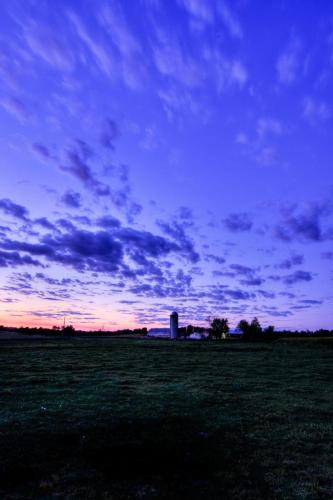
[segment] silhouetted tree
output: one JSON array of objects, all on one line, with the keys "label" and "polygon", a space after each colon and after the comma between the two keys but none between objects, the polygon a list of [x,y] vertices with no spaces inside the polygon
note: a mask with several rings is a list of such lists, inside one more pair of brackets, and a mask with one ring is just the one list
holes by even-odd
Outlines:
[{"label": "silhouetted tree", "polygon": [[262,328],[259,321],[257,317],[255,317],[252,321],[250,326],[251,328],[251,334],[254,338],[262,333]]},{"label": "silhouetted tree", "polygon": [[251,328],[249,323],[245,320],[242,320],[238,323],[237,328],[242,332],[243,336],[243,339],[246,340],[251,336]]},{"label": "silhouetted tree", "polygon": [[71,335],[75,333],[75,328],[71,325],[69,325],[67,326],[62,329],[62,333],[65,335]]},{"label": "silhouetted tree", "polygon": [[228,319],[226,318],[214,318],[211,323],[211,329],[212,337],[214,337],[217,339],[226,338],[227,335],[229,331]]},{"label": "silhouetted tree", "polygon": [[241,320],[238,325],[238,327],[241,331],[243,334],[243,339],[246,340],[257,340],[261,338],[262,330],[259,320],[255,317],[252,321],[253,322],[249,323],[245,320]]}]

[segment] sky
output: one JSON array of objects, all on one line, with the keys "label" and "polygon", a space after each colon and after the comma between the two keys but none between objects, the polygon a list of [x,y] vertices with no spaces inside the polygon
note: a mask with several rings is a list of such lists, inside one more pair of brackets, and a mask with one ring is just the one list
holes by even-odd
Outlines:
[{"label": "sky", "polygon": [[181,324],[207,325],[214,316],[227,317],[232,328],[242,319],[258,317],[263,326],[296,329],[333,328],[333,171],[333,5],[332,1],[193,0],[3,0],[0,9],[0,325],[59,326],[65,320],[79,329],[109,329],[166,326],[170,312],[177,309]]}]

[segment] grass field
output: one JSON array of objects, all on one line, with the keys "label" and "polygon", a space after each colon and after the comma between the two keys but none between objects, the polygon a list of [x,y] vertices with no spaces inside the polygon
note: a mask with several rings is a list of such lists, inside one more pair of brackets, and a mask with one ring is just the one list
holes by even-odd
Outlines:
[{"label": "grass field", "polygon": [[227,342],[176,342],[152,340],[65,339],[67,340],[5,341],[0,342],[0,498],[50,498],[161,499],[286,498],[333,498],[332,432],[333,426],[333,340],[280,341],[270,344]]}]

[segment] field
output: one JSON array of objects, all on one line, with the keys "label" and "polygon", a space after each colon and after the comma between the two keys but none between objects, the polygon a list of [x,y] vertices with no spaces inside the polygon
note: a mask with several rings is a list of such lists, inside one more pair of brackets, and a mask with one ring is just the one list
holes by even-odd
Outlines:
[{"label": "field", "polygon": [[333,340],[279,341],[269,344],[233,342],[178,342],[151,340],[104,339],[62,339],[64,340],[0,341],[0,499],[39,498],[171,499],[276,498],[333,498],[332,432],[333,428]]}]

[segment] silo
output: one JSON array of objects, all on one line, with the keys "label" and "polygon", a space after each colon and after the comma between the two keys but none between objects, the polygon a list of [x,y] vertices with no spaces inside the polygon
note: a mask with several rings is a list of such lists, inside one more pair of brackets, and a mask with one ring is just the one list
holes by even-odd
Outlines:
[{"label": "silo", "polygon": [[170,316],[170,338],[173,339],[177,339],[178,337],[178,313],[176,312],[172,312],[172,313]]}]

